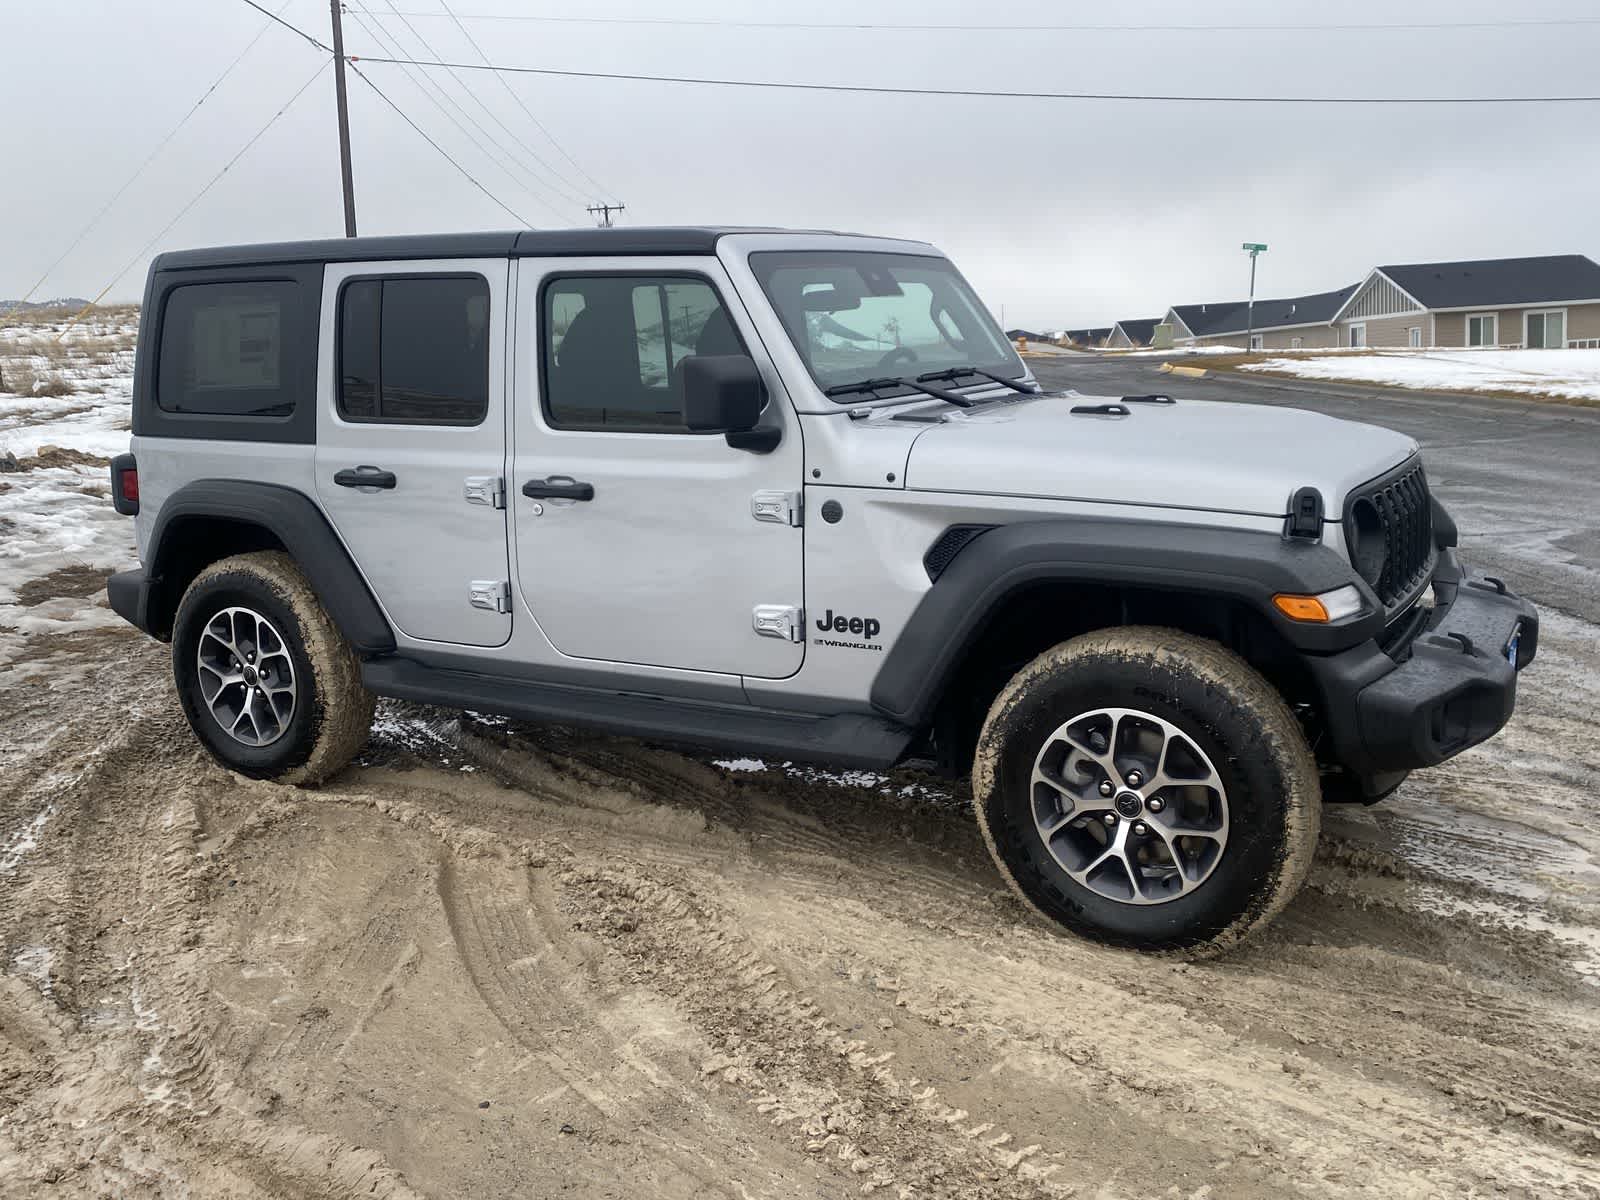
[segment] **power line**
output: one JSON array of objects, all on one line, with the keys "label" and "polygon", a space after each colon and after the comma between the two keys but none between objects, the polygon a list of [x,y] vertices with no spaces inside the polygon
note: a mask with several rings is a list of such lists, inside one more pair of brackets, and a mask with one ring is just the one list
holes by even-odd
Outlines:
[{"label": "power line", "polygon": [[[547,187],[556,195],[560,195],[564,201],[580,207],[584,204],[584,197],[578,192],[562,192],[571,185],[560,177],[560,173],[547,163],[532,147],[528,146],[514,133],[510,129],[494,110],[484,102],[482,96],[478,96],[477,90],[453,70],[449,74],[456,84],[483,112],[492,122],[496,123],[504,134],[512,140],[512,144],[541,165],[544,170],[549,171],[550,175],[549,181],[540,180],[542,186]],[[406,29],[410,29],[414,38],[423,44],[421,49],[434,56],[435,61],[440,61],[440,54],[427,41],[411,22],[406,20],[395,6],[393,0],[386,0],[387,5],[405,24]],[[505,154],[509,154],[505,147],[499,146],[499,142],[493,142]],[[483,130],[483,135],[487,139],[490,134],[487,130]],[[531,170],[527,172],[530,178],[536,178]],[[518,163],[518,166],[522,166],[523,170],[527,170],[525,163]],[[554,187],[557,182],[563,187]],[[497,74],[496,78],[500,78]]]},{"label": "power line", "polygon": [[[436,109],[481,153],[542,208],[560,220],[565,219],[557,208],[542,197],[534,193],[513,174],[507,162],[513,157],[502,148],[498,153],[492,151],[446,107],[446,102],[481,131],[487,139],[489,134],[430,76],[423,74],[421,82],[406,64],[420,67],[441,65],[418,60],[394,59],[396,63],[425,99]],[[357,13],[352,10],[350,14],[379,44],[393,48],[392,53],[401,54],[398,42],[392,41],[374,29]],[[368,57],[351,55],[348,60],[352,66],[359,61],[379,61]]]},{"label": "power line", "polygon": [[448,68],[564,77],[758,89],[864,94],[1010,99],[1247,104],[1333,105],[1427,105],[1559,104],[1600,102],[1600,95],[1443,97],[1410,97],[1266,96],[1019,91],[874,85],[812,83],[679,76],[465,63],[429,63],[411,59],[365,57],[360,61],[424,67],[440,66]]},{"label": "power line", "polygon": [[[1600,25],[1600,18],[1557,18],[1496,21],[1276,24],[1250,23],[1214,24],[1127,23],[1107,24],[1085,23],[913,23],[766,21],[708,18],[577,16],[515,14],[465,13],[457,15],[463,20],[559,24],[646,25],[762,29],[796,29],[898,32],[994,32],[1031,34],[1041,32],[1094,33],[1102,32],[1167,33],[1393,32],[1398,31],[1487,30]],[[437,18],[447,15],[436,11],[396,11],[396,16]],[[370,9],[352,10],[385,16]]]},{"label": "power line", "polygon": [[185,216],[191,211],[247,152],[262,138],[331,64],[332,59],[322,62],[312,74],[241,148],[190,200],[158,233],[148,241],[93,299],[68,322],[57,339],[61,340],[82,317],[95,307],[114,286]]},{"label": "power line", "polygon": [[473,176],[418,125],[352,62],[350,66],[351,71],[369,87],[414,130],[426,141],[464,177],[501,209],[513,217],[521,227],[532,228],[532,224],[500,200]]},{"label": "power line", "polygon": [[[15,305],[4,314],[0,314],[0,320],[10,316],[32,297],[50,276],[99,224],[121,198],[189,122],[196,113],[255,46],[270,27],[270,23],[262,26],[255,35],[169,131],[95,215],[91,219]],[[286,0],[279,12],[294,0]]]},{"label": "power line", "polygon": [[[609,192],[596,178],[581,166],[531,110],[502,74],[496,73],[495,77],[532,123],[571,166],[602,194]],[[459,19],[446,1],[441,0],[442,6],[484,64],[490,64],[489,58],[477,41]]]},{"label": "power line", "polygon": [[310,34],[285,20],[279,15],[267,9],[254,0],[242,0],[245,4],[263,14],[281,26],[295,34],[315,47],[331,55],[333,52],[332,48]]}]

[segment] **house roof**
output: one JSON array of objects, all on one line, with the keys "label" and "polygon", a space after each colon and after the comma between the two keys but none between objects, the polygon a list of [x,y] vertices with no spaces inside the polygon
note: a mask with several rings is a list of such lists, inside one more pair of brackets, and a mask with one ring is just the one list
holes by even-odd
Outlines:
[{"label": "house roof", "polygon": [[1113,327],[1095,327],[1093,328],[1072,329],[1064,331],[1064,336],[1075,342],[1084,342],[1103,341],[1111,335]]},{"label": "house roof", "polygon": [[1249,327],[1257,331],[1306,325],[1328,323],[1360,285],[1352,284],[1334,291],[1284,298],[1260,299],[1255,301],[1253,319],[1248,301],[1242,301],[1174,306],[1173,311],[1196,338],[1243,332]]},{"label": "house roof", "polygon": [[1117,322],[1117,327],[1121,328],[1128,339],[1136,344],[1146,344],[1151,341],[1155,326],[1161,322],[1161,317],[1144,319],[1125,319]]},{"label": "house roof", "polygon": [[1595,299],[1600,297],[1600,266],[1583,254],[1382,266],[1377,269],[1428,309],[1441,309]]}]

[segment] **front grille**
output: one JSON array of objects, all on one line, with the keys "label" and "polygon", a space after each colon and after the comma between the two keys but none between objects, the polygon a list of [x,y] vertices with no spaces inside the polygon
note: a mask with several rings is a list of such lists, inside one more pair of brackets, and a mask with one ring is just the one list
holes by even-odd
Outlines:
[{"label": "front grille", "polygon": [[1430,576],[1436,560],[1430,493],[1421,460],[1413,457],[1396,469],[1355,489],[1347,501],[1344,525],[1353,563],[1391,613],[1410,601]]}]

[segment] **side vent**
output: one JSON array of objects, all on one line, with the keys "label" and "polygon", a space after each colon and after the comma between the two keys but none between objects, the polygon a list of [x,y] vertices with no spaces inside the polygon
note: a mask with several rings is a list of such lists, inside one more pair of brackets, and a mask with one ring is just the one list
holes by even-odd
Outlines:
[{"label": "side vent", "polygon": [[938,537],[925,554],[923,562],[927,574],[931,582],[936,581],[950,564],[965,547],[982,534],[996,526],[981,524],[951,525]]},{"label": "side vent", "polygon": [[1288,516],[1285,520],[1284,538],[1317,541],[1321,540],[1324,517],[1324,500],[1319,490],[1310,486],[1300,488],[1291,496]]}]

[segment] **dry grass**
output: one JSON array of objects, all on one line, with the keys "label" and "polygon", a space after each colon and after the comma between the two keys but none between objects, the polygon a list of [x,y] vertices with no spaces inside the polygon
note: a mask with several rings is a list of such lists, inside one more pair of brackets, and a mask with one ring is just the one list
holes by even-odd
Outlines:
[{"label": "dry grass", "polygon": [[68,331],[67,324],[76,314],[76,310],[54,309],[20,311],[0,317],[0,391],[28,396],[53,397],[100,390],[98,379],[129,371],[137,337],[138,306],[118,305],[91,311]]},{"label": "dry grass", "polygon": [[71,395],[76,389],[59,373],[39,373],[28,361],[0,360],[0,390],[26,396],[55,398]]}]

